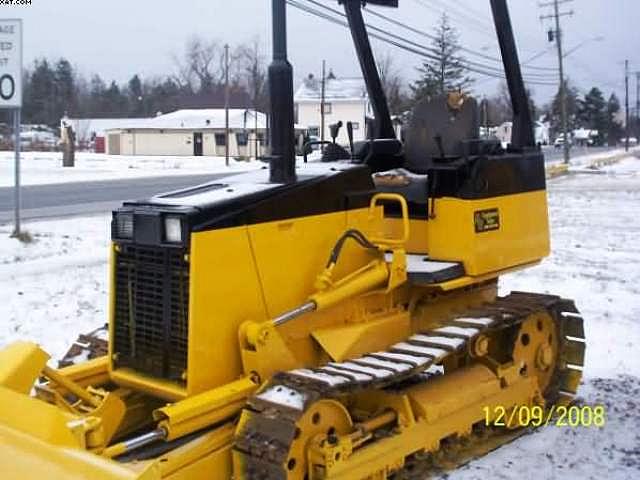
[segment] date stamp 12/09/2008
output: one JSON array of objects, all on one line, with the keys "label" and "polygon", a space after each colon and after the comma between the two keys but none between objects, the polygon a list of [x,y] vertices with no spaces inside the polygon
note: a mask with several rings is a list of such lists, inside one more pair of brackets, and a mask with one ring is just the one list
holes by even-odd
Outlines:
[{"label": "date stamp 12/09/2008", "polygon": [[555,426],[560,427],[604,427],[606,423],[606,412],[604,406],[576,405],[567,406],[561,405],[553,405],[546,409],[540,406],[529,406],[525,405],[512,407],[496,406],[483,406],[486,426],[523,427]]}]

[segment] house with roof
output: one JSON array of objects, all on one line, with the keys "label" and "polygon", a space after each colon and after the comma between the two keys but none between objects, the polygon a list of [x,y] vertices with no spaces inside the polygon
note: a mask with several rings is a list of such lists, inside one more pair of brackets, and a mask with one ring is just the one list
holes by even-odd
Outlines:
[{"label": "house with roof", "polygon": [[[106,129],[106,153],[113,155],[162,155],[185,156],[224,156],[226,152],[226,125],[224,109],[184,109],[150,118],[142,119],[122,119],[118,127]],[[229,109],[229,154],[233,157],[253,157],[265,155],[267,132],[267,119],[264,113],[246,109]]]},{"label": "house with roof", "polygon": [[[325,140],[331,140],[329,125],[342,121],[345,126],[348,121],[353,122],[354,132],[354,141],[366,140],[366,130],[367,118],[373,118],[373,113],[369,101],[364,80],[360,78],[339,78],[330,73],[325,81],[325,107],[324,136]],[[308,127],[308,135],[321,138],[322,114],[321,110],[322,96],[322,81],[310,74],[302,83],[296,91],[294,98],[297,122]],[[349,143],[346,128],[342,128],[336,142],[345,145]]]}]

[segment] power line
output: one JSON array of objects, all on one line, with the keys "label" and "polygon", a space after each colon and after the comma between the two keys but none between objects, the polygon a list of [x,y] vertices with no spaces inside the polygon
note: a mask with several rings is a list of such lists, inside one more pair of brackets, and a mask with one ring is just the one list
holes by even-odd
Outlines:
[{"label": "power line", "polygon": [[[440,59],[433,53],[427,53],[433,49],[409,40],[372,25],[366,24],[368,29],[378,33],[370,33],[371,37],[406,51],[431,60],[437,61]],[[300,10],[344,27],[348,27],[348,22],[335,17],[331,13],[344,17],[343,13],[321,4],[313,0],[305,0],[305,1],[330,12],[326,13],[302,4],[297,0],[287,0],[288,4]],[[501,79],[505,78],[504,73],[490,66],[474,62],[466,61],[468,70],[481,75]],[[550,79],[542,74],[530,74],[538,78],[528,79],[528,83],[539,85],[553,85],[553,83],[549,83]]]},{"label": "power line", "polygon": [[[422,31],[408,25],[404,23],[391,18],[369,9],[367,9],[367,13],[400,27],[404,28],[414,33],[433,40],[438,40],[435,36]],[[460,49],[470,54],[501,64],[502,60],[499,58],[484,54],[470,49],[461,45]],[[556,72],[558,69],[551,67],[528,66],[527,68],[534,70],[539,70]]]},{"label": "power line", "polygon": [[450,4],[442,4],[437,2],[437,0],[428,0],[431,4],[436,3],[436,5],[430,6],[426,5],[425,0],[413,0],[427,10],[432,10],[437,9],[439,13],[455,13],[455,16],[459,16],[458,21],[464,24],[465,27],[494,40],[495,40],[495,35],[488,33],[494,27],[485,23],[484,27],[477,24],[483,21],[470,17],[465,14],[455,10]]}]

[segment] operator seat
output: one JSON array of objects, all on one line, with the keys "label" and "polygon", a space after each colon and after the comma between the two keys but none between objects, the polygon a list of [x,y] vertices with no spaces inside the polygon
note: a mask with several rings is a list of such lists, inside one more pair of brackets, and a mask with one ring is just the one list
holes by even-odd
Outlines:
[{"label": "operator seat", "polygon": [[465,151],[465,146],[479,138],[479,124],[478,105],[475,99],[459,92],[453,92],[423,99],[413,108],[411,121],[405,135],[405,168],[415,173],[426,173],[429,167],[435,162],[445,163],[462,157],[470,152]]}]

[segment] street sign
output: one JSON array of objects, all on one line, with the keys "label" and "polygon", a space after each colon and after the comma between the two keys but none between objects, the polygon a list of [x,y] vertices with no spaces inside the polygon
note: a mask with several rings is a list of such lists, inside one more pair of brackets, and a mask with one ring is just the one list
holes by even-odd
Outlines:
[{"label": "street sign", "polygon": [[22,106],[22,19],[0,19],[0,108],[10,108],[14,109]]}]

